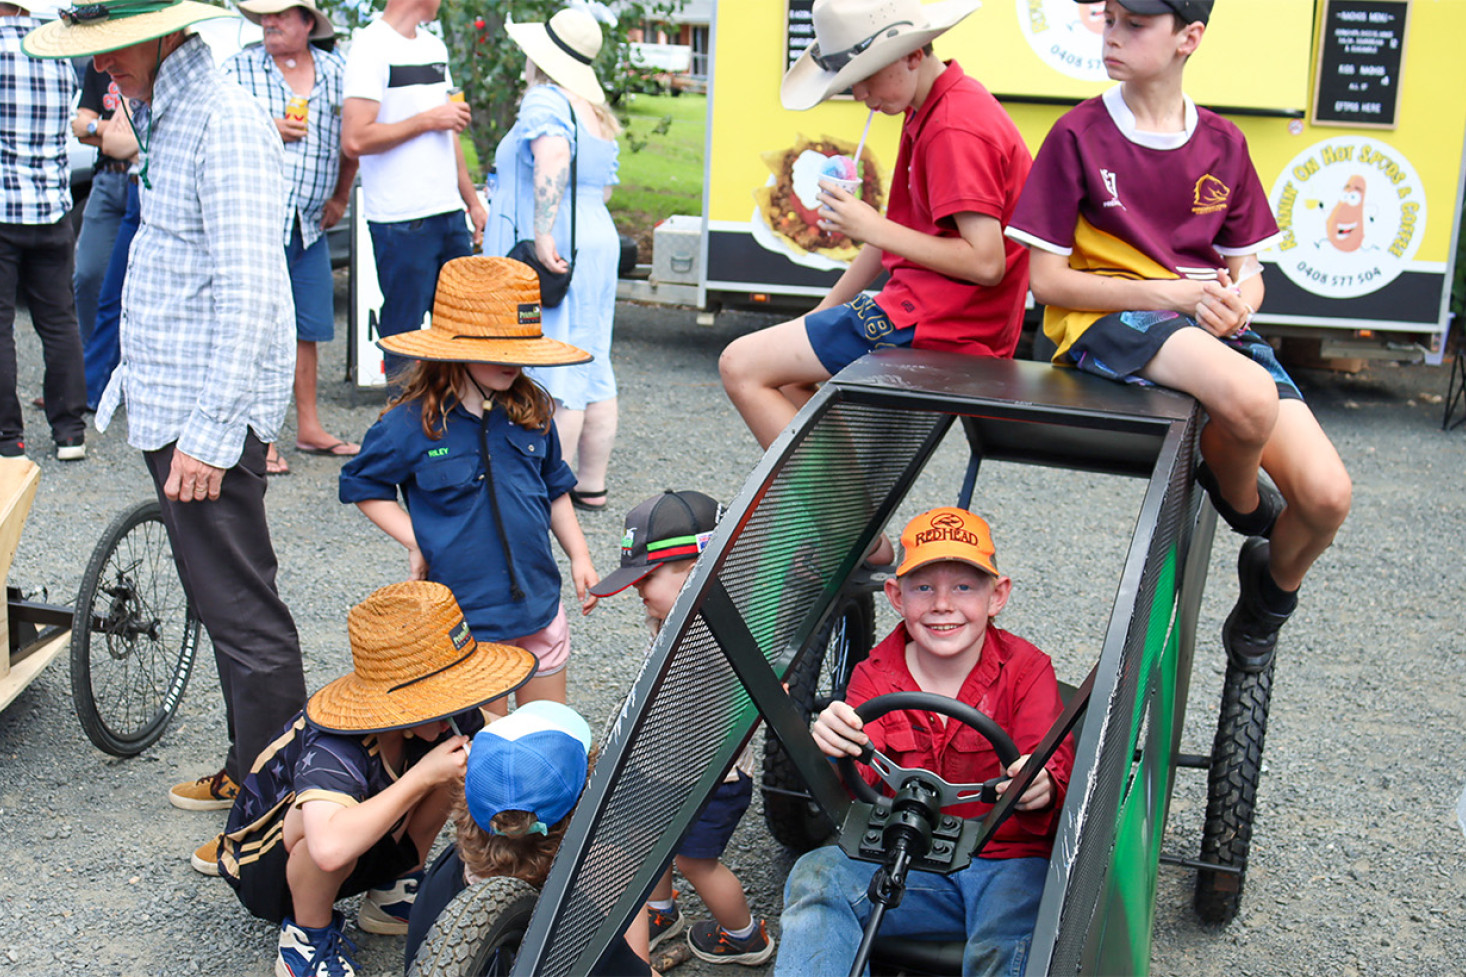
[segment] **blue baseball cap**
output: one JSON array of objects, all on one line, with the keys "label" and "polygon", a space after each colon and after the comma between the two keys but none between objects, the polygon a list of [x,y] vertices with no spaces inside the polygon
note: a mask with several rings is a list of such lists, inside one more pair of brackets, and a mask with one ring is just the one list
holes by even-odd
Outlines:
[{"label": "blue baseball cap", "polygon": [[540,700],[526,704],[507,717],[494,721],[475,736],[467,763],[464,788],[469,814],[482,829],[492,830],[491,820],[503,811],[528,811],[538,819],[531,831],[544,833],[573,809],[586,783],[591,734],[588,724],[577,712],[562,703]]}]

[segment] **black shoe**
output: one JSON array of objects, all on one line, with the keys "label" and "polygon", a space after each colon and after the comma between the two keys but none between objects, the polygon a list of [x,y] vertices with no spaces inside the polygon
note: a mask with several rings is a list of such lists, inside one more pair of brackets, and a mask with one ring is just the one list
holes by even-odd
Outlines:
[{"label": "black shoe", "polygon": [[1292,614],[1281,614],[1266,607],[1261,594],[1264,575],[1269,573],[1270,543],[1262,537],[1251,537],[1242,545],[1238,563],[1240,590],[1238,601],[1226,619],[1222,631],[1223,643],[1232,666],[1246,672],[1259,672],[1266,668],[1273,656],[1279,632]]},{"label": "black shoe", "polygon": [[0,440],[0,457],[25,457],[25,444],[22,438],[14,438],[16,439]]},{"label": "black shoe", "polygon": [[1214,508],[1234,531],[1244,536],[1269,538],[1273,527],[1286,504],[1284,499],[1275,487],[1259,473],[1257,481],[1258,505],[1251,513],[1238,513],[1222,496],[1214,475],[1204,461],[1197,466],[1195,479],[1207,493]]},{"label": "black shoe", "polygon": [[84,460],[86,456],[86,450],[83,435],[79,435],[72,437],[55,440],[57,460],[64,461],[77,461]]}]

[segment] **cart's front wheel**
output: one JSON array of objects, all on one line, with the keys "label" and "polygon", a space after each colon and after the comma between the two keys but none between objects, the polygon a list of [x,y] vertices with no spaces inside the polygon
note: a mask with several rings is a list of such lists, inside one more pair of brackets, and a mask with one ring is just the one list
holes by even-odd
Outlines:
[{"label": "cart's front wheel", "polygon": [[519,878],[490,877],[463,890],[447,905],[429,929],[413,962],[409,977],[496,977],[510,973],[539,895],[533,886]]},{"label": "cart's front wheel", "polygon": [[116,756],[134,756],[159,739],[182,699],[197,652],[201,628],[179,578],[158,502],[149,500],[119,514],[100,538],[83,576],[76,602],[71,648],[71,673],[74,705],[85,733],[99,749]]},{"label": "cart's front wheel", "polygon": [[[806,723],[833,699],[843,699],[853,669],[872,649],[874,629],[874,602],[870,592],[846,597],[830,618],[796,668],[787,677],[790,696]],[[836,830],[834,825],[808,793],[808,789],[777,737],[771,734],[765,737],[763,772],[763,796],[765,820],[773,837],[785,846],[802,853],[822,844]]]},{"label": "cart's front wheel", "polygon": [[1193,907],[1204,924],[1223,927],[1235,917],[1240,906],[1251,839],[1256,797],[1262,770],[1262,760],[1275,658],[1259,672],[1244,672],[1229,665],[1226,672],[1220,716],[1210,762],[1207,811],[1202,834],[1201,861],[1232,868],[1236,871],[1199,870]]}]

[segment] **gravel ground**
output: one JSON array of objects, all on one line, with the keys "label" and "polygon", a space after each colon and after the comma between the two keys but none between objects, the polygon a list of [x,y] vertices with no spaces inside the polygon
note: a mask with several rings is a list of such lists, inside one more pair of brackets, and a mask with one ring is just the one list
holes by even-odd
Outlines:
[{"label": "gravel ground", "polygon": [[[1157,889],[1153,973],[1185,975],[1455,974],[1466,954],[1461,915],[1466,882],[1454,805],[1466,775],[1466,706],[1459,691],[1466,668],[1466,628],[1461,611],[1466,432],[1438,430],[1444,369],[1379,367],[1356,377],[1304,372],[1301,382],[1355,477],[1355,512],[1314,573],[1280,654],[1247,890],[1239,919],[1220,933],[1201,929],[1188,908],[1194,873],[1163,867]],[[271,973],[275,928],[249,918],[225,885],[190,870],[188,853],[224,824],[224,814],[179,812],[166,802],[167,786],[215,770],[224,747],[223,713],[207,655],[172,726],[157,745],[130,761],[108,758],[86,741],[72,710],[65,658],[51,665],[0,717],[0,970],[101,975]],[[622,425],[610,483],[614,511],[581,519],[602,573],[614,567],[624,508],[664,488],[697,488],[728,499],[757,459],[757,450],[722,394],[714,362],[726,341],[766,321],[754,315],[722,315],[714,328],[697,327],[690,311],[620,307],[616,365],[622,386]],[[1062,677],[1077,681],[1096,654],[1143,485],[1132,481],[994,464],[985,466],[976,507],[989,514],[1016,591],[1003,623],[1051,652]],[[283,595],[296,615],[312,689],[350,667],[344,614],[353,603],[406,570],[402,550],[335,498],[338,462],[285,451],[295,473],[272,481],[268,502]],[[90,438],[87,462],[63,467],[52,459],[42,416],[30,411],[32,451],[44,474],[8,583],[71,604],[90,551],[114,513],[152,493],[139,453],[125,445],[123,423]],[[570,695],[596,726],[616,707],[640,663],[645,637],[639,603],[629,595],[609,600],[576,627]],[[1218,537],[1183,749],[1208,751],[1221,676],[1218,629],[1235,595],[1235,539]],[[776,923],[788,860],[767,838],[756,800],[726,855],[758,912]],[[322,413],[328,429],[356,438],[374,419],[379,400],[339,382],[345,339],[323,349]],[[1204,777],[1182,771],[1164,849],[1194,854],[1204,805]],[[963,455],[949,444],[915,488],[909,510],[954,500]],[[367,974],[400,973],[401,941],[353,932]],[[27,399],[40,389],[38,346],[21,321],[21,393]],[[694,960],[676,974],[714,973]],[[684,912],[701,913],[684,883]]]}]

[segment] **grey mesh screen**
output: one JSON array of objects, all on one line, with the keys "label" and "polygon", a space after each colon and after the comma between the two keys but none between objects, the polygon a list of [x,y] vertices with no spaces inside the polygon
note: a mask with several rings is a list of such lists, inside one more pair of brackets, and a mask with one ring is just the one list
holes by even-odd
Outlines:
[{"label": "grey mesh screen", "polygon": [[[644,695],[639,729],[618,731],[627,748],[617,756],[608,748],[601,764],[617,766],[615,777],[599,766],[581,806],[599,811],[534,972],[548,977],[585,973],[595,958],[584,959],[591,940],[624,893],[641,890],[638,880],[654,874],[750,732],[756,713],[742,685],[701,617],[681,626],[703,601],[715,572],[766,662],[778,663],[820,623],[839,584],[864,550],[873,513],[894,507],[950,422],[949,414],[902,411],[836,401],[785,460],[742,526],[725,526],[700,565],[661,634],[671,646],[656,645],[633,695]],[[729,511],[742,512],[742,498]]]}]

